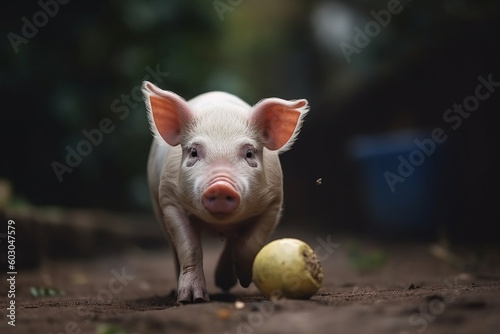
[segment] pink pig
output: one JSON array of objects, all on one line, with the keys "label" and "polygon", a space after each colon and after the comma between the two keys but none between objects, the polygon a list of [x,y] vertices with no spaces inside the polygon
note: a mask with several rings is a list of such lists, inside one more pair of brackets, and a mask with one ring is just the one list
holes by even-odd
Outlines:
[{"label": "pink pig", "polygon": [[278,222],[283,203],[282,172],[278,154],[290,148],[300,129],[302,121],[308,110],[308,103],[305,99],[288,101],[277,98],[266,98],[252,107],[234,95],[222,92],[211,92],[200,95],[187,102],[173,92],[165,91],[146,81],[142,87],[151,129],[155,138],[150,151],[148,163],[148,181],[153,200],[156,215],[173,246],[178,277],[177,301],[182,302],[209,301],[203,269],[203,259],[200,235],[201,230],[207,230],[228,239],[216,269],[215,284],[224,290],[229,290],[238,280],[243,287],[248,287],[252,281],[252,265],[255,257]]}]

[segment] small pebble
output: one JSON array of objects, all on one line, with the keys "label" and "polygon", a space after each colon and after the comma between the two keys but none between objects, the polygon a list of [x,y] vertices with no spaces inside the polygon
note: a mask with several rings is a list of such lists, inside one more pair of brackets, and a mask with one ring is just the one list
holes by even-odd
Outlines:
[{"label": "small pebble", "polygon": [[422,287],[420,285],[416,285],[412,282],[411,282],[408,288],[408,290],[418,289]]},{"label": "small pebble", "polygon": [[217,317],[220,319],[225,320],[229,318],[230,316],[230,312],[229,310],[225,308],[222,308],[217,311]]},{"label": "small pebble", "polygon": [[241,301],[236,301],[234,305],[235,309],[238,309],[239,310],[244,308],[245,306],[245,304]]}]

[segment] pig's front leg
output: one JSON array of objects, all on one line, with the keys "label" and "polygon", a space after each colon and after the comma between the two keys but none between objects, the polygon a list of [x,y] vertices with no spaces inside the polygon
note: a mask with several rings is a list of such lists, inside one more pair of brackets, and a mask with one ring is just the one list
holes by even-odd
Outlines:
[{"label": "pig's front leg", "polygon": [[203,268],[203,258],[200,234],[196,226],[194,226],[185,214],[179,211],[179,209],[173,206],[168,206],[163,210],[164,216],[164,222],[177,256],[179,265],[178,289],[177,302],[198,302],[209,301],[209,297],[206,288],[206,283]]},{"label": "pig's front leg", "polygon": [[257,254],[265,244],[268,237],[272,232],[278,221],[281,209],[281,203],[279,202],[258,217],[255,222],[241,228],[234,244],[233,245],[233,255],[236,274],[240,282],[243,287],[248,287],[252,281],[252,270],[253,262]]}]

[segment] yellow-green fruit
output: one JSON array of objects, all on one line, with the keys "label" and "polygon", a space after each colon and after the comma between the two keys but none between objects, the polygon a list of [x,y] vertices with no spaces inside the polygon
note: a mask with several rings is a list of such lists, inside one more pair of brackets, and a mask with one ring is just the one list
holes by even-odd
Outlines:
[{"label": "yellow-green fruit", "polygon": [[317,292],[321,285],[323,277],[323,272],[322,267],[316,255],[309,245],[302,241],[297,239],[286,238],[273,241],[262,248],[255,258],[253,265],[253,280],[255,284],[264,296],[268,298],[275,297],[284,297],[292,299],[307,299]]}]

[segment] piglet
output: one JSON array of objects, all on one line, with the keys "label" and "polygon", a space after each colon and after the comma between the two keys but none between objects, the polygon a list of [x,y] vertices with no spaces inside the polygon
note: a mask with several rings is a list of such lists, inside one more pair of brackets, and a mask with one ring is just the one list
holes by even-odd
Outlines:
[{"label": "piglet", "polygon": [[227,292],[238,280],[243,287],[248,287],[252,281],[252,265],[255,257],[278,222],[283,203],[282,172],[278,154],[290,148],[298,133],[303,119],[309,108],[305,99],[288,101],[277,98],[265,98],[252,107],[236,96],[223,92],[211,92],[200,95],[188,101],[172,92],[163,90],[146,81],[142,85],[150,127],[155,138],[151,147],[148,163],[148,181],[156,216],[173,246],[178,278],[177,300],[182,303],[209,301],[203,269],[203,259],[200,235],[201,230],[207,230],[227,240],[216,269],[215,284]]}]

